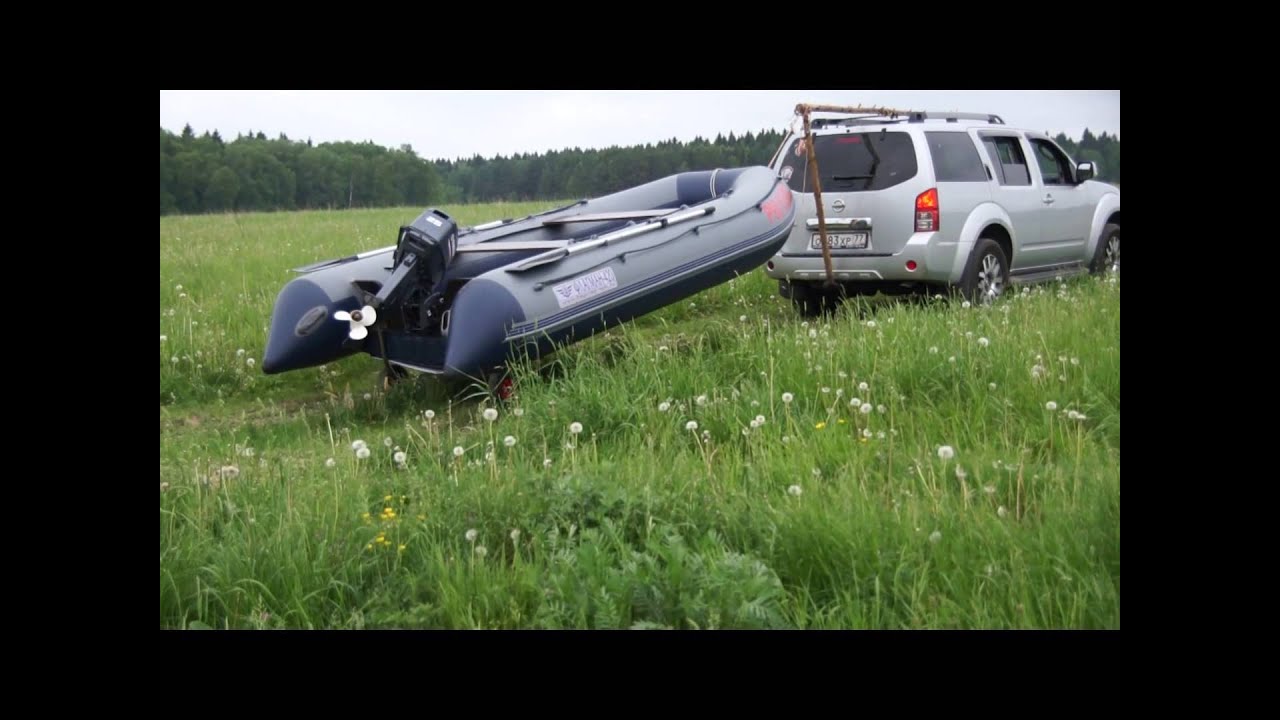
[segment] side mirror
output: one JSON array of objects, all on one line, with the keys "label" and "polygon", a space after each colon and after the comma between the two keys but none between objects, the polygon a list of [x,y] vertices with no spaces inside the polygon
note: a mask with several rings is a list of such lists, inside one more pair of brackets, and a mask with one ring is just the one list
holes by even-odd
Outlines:
[{"label": "side mirror", "polygon": [[1082,183],[1095,177],[1095,168],[1094,163],[1086,161],[1078,163],[1076,168],[1077,182]]}]

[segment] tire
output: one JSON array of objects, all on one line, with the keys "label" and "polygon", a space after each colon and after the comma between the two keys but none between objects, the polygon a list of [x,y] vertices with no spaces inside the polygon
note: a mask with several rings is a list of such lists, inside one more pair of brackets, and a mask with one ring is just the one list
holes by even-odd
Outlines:
[{"label": "tire", "polygon": [[812,284],[800,284],[792,283],[791,288],[791,301],[801,316],[808,318],[816,317],[824,313],[833,313],[839,305],[841,299],[838,291],[827,291],[820,287]]},{"label": "tire", "polygon": [[1009,273],[1008,260],[1003,250],[997,242],[989,238],[981,238],[976,245],[958,289],[963,296],[975,304],[986,305],[995,302],[1009,286]]},{"label": "tire", "polygon": [[1102,274],[1119,271],[1119,244],[1120,226],[1116,224],[1107,224],[1103,229],[1094,257],[1090,265],[1090,271],[1095,274]]}]

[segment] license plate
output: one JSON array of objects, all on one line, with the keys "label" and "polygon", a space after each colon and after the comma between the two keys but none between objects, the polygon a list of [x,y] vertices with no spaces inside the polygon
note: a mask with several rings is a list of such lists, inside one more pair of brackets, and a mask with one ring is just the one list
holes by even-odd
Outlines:
[{"label": "license plate", "polygon": [[[869,233],[827,233],[828,245],[830,249],[867,249],[869,242]],[[815,232],[811,237],[811,249],[818,250],[822,248],[821,234]]]}]

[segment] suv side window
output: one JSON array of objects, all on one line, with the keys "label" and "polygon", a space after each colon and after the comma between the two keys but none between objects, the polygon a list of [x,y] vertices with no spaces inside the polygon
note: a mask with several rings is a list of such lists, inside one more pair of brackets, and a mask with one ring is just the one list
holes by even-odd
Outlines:
[{"label": "suv side window", "polygon": [[997,177],[1001,185],[1010,186],[1029,186],[1031,182],[1025,158],[1021,146],[1016,137],[1004,136],[990,136],[982,138],[984,145],[996,170]]},{"label": "suv side window", "polygon": [[1066,157],[1056,146],[1042,139],[1029,138],[1034,150],[1045,185],[1074,185],[1074,176],[1070,163]]},{"label": "suv side window", "polygon": [[[814,136],[815,147],[823,192],[853,192],[881,190],[905,182],[917,174],[917,164],[914,145],[910,135],[904,132],[876,131],[872,132],[830,134]],[[812,192],[808,171],[808,155],[801,135],[785,150],[778,172],[794,192]]]},{"label": "suv side window", "polygon": [[925,134],[933,162],[936,182],[987,182],[989,179],[973,142],[967,132],[926,132]]}]

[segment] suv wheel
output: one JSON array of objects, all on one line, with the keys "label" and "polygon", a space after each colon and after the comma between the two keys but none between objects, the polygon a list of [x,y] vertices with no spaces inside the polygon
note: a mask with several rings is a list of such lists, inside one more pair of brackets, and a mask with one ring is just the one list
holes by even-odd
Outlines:
[{"label": "suv wheel", "polygon": [[962,295],[976,304],[990,304],[1001,296],[1009,284],[1008,263],[1004,252],[997,242],[989,238],[981,238],[977,244],[959,289]]},{"label": "suv wheel", "polygon": [[1097,275],[1110,272],[1118,272],[1120,268],[1120,226],[1116,224],[1108,224],[1104,227],[1090,270]]},{"label": "suv wheel", "polygon": [[841,302],[838,292],[829,292],[817,285],[806,283],[793,283],[790,287],[790,296],[793,304],[801,316],[808,318],[818,316],[825,312],[829,313],[834,312]]}]

